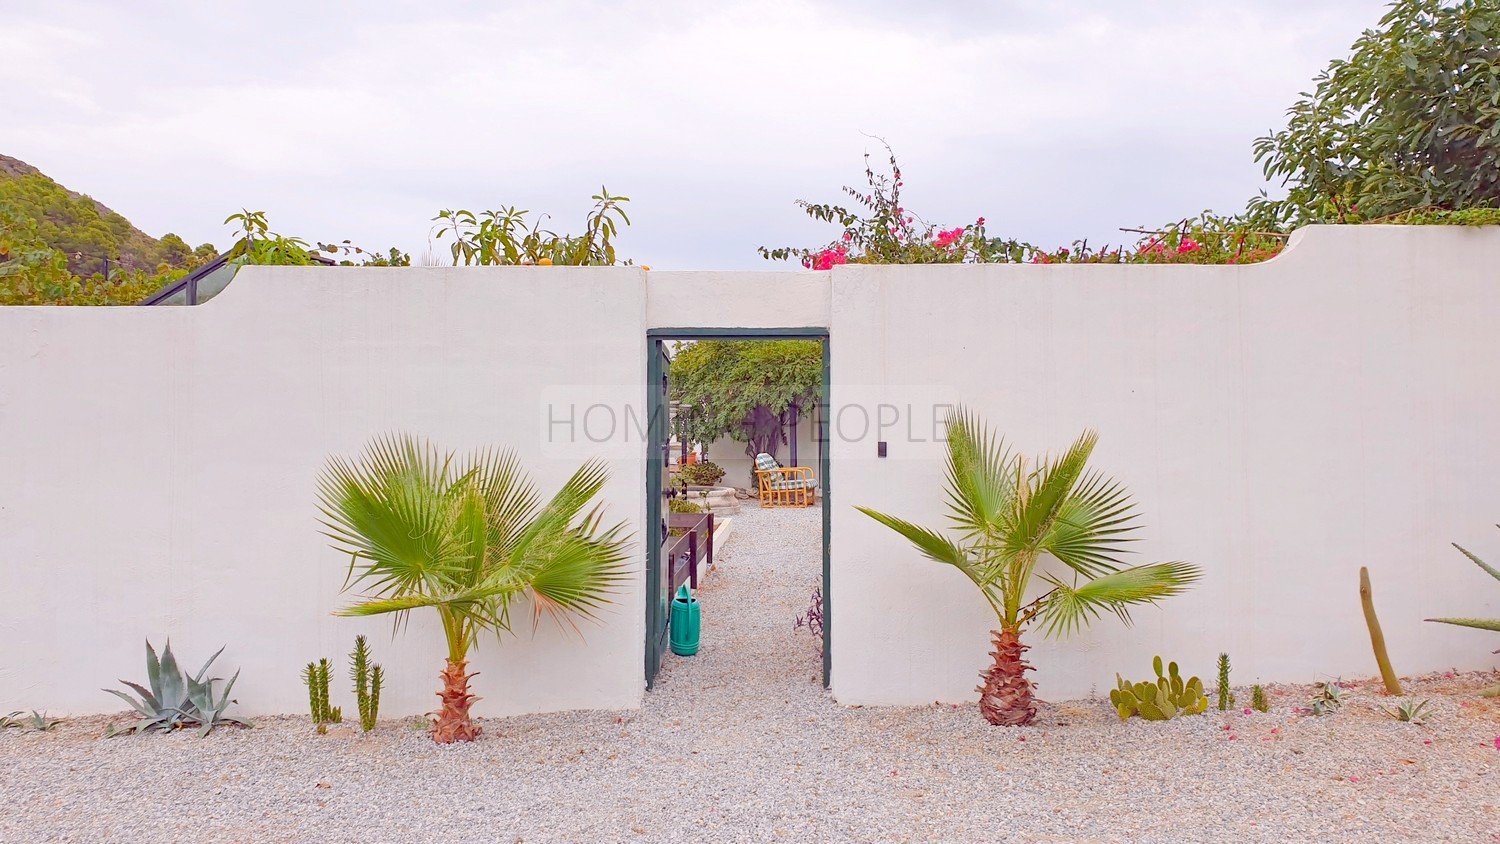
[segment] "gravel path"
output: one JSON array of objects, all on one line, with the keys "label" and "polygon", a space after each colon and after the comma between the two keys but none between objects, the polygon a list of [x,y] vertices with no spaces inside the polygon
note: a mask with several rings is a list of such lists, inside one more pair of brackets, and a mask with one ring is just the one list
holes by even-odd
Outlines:
[{"label": "gravel path", "polygon": [[75,719],[47,733],[0,733],[0,841],[254,841],[466,842],[1053,841],[1500,841],[1500,702],[1471,695],[1493,676],[1433,676],[1413,682],[1417,696],[1434,700],[1431,727],[1401,724],[1379,714],[1362,686],[1338,715],[1300,718],[1291,711],[1308,689],[1273,688],[1271,714],[1211,714],[1167,723],[1119,722],[1103,701],[1044,705],[1038,725],[1017,730],[984,726],[974,706],[876,710],[839,708],[821,689],[818,646],[808,632],[791,629],[818,579],[819,512],[750,509],[738,515],[733,536],[701,593],[705,616],[703,651],[693,658],[668,657],[660,682],[640,712],[579,712],[486,721],[483,739],[469,746],[437,747],[407,722],[385,722],[369,737],[344,728],[318,738],[303,717],[265,719],[254,730],[224,730],[201,742],[188,734],[101,739],[104,719]]}]

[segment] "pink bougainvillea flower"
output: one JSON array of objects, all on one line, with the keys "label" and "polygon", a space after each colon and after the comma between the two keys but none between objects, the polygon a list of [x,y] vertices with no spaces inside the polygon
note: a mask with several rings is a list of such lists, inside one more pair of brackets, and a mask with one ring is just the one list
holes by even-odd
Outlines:
[{"label": "pink bougainvillea flower", "polygon": [[954,229],[946,231],[938,231],[936,235],[935,245],[940,248],[944,248],[949,246],[961,239],[965,231],[964,227],[959,227]]},{"label": "pink bougainvillea flower", "polygon": [[1348,779],[1349,782],[1358,784],[1359,780],[1358,776],[1350,776]]},{"label": "pink bougainvillea flower", "polygon": [[985,225],[986,218],[980,216],[976,221],[976,225],[981,226]]},{"label": "pink bougainvillea flower", "polygon": [[853,237],[853,233],[849,231],[845,231],[843,235],[843,241],[847,242],[851,241]]},{"label": "pink bougainvillea flower", "polygon": [[1500,749],[1500,736],[1497,736],[1494,741],[1494,745],[1498,751]]},{"label": "pink bougainvillea flower", "polygon": [[1243,710],[1244,715],[1248,715],[1252,714],[1252,709],[1248,708],[1247,708]]},{"label": "pink bougainvillea flower", "polygon": [[1177,253],[1189,253],[1201,250],[1201,245],[1191,238],[1184,238],[1179,245],[1177,249]]}]

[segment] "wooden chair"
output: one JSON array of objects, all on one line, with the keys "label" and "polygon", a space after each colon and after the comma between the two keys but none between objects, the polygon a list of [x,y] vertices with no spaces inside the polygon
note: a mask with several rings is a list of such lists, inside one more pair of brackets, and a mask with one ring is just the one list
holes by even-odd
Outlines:
[{"label": "wooden chair", "polygon": [[781,467],[773,457],[766,453],[759,453],[755,459],[760,505],[765,508],[778,507],[812,507],[816,502],[817,482],[809,467]]}]

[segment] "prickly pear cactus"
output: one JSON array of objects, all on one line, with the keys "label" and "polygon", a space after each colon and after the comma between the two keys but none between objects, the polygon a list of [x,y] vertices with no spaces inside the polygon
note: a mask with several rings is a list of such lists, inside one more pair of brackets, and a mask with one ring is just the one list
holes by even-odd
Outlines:
[{"label": "prickly pear cactus", "polygon": [[1162,671],[1162,659],[1158,656],[1153,659],[1153,667],[1157,676],[1155,683],[1146,682],[1132,683],[1117,675],[1117,688],[1110,691],[1110,699],[1122,721],[1135,713],[1146,720],[1170,720],[1181,715],[1197,715],[1207,711],[1208,703],[1201,680],[1195,675],[1184,682],[1175,662],[1169,662],[1165,676]]}]

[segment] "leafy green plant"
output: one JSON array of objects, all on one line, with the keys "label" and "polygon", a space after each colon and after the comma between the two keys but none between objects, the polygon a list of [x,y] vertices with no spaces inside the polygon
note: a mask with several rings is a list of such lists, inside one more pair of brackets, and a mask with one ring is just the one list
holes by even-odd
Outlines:
[{"label": "leafy green plant", "polygon": [[719,464],[707,461],[681,466],[674,479],[687,485],[698,486],[716,486],[724,477],[726,472]]},{"label": "leafy green plant", "polygon": [[270,265],[310,265],[316,263],[312,255],[312,247],[303,239],[279,234],[269,230],[267,215],[264,211],[242,210],[226,217],[223,223],[239,225],[239,235],[236,244],[229,253],[231,257],[238,258],[249,264]]},{"label": "leafy green plant", "polygon": [[221,677],[205,678],[211,666],[223,651],[222,647],[209,658],[195,675],[188,677],[179,667],[168,640],[159,659],[148,639],[147,645],[147,673],[149,688],[127,681],[120,681],[138,694],[138,699],[122,691],[109,689],[103,690],[127,702],[142,718],[128,728],[116,731],[111,724],[108,734],[113,735],[125,732],[139,733],[150,730],[169,732],[180,728],[199,727],[199,737],[208,735],[215,727],[231,724],[249,727],[248,721],[224,714],[230,704],[235,703],[229,696],[239,675],[238,670],[218,693],[213,684],[221,682]]},{"label": "leafy green plant", "polygon": [[[984,672],[979,711],[992,724],[1015,725],[1030,723],[1036,713],[1021,636],[1034,621],[1040,624],[1045,635],[1064,635],[1084,627],[1108,611],[1129,624],[1129,608],[1179,594],[1200,577],[1198,567],[1184,562],[1168,562],[1125,568],[1120,561],[1138,525],[1134,504],[1121,484],[1086,467],[1098,437],[1088,430],[1062,455],[1033,460],[1014,453],[975,416],[959,408],[947,417],[947,495],[950,521],[958,539],[861,506],[859,510],[908,539],[924,557],[959,569],[979,590],[1000,624],[994,635],[993,664]],[[1044,554],[1060,562],[1062,571],[1038,570]],[[1034,579],[1045,585],[1041,594],[1029,598]]]},{"label": "leafy green plant", "polygon": [[1170,720],[1182,715],[1197,715],[1207,711],[1208,701],[1201,681],[1196,675],[1184,682],[1175,661],[1168,664],[1167,674],[1163,675],[1161,656],[1153,658],[1153,668],[1157,678],[1156,682],[1129,683],[1117,674],[1117,688],[1110,691],[1110,699],[1122,721],[1135,714],[1146,720]]},{"label": "leafy green plant", "polygon": [[361,727],[364,732],[371,732],[377,724],[380,698],[384,677],[383,667],[377,664],[372,665],[366,637],[358,634],[355,640],[355,647],[351,655],[351,676],[353,680],[360,720]]},{"label": "leafy green plant", "polygon": [[1500,197],[1500,73],[1495,72],[1500,31],[1500,6],[1489,0],[1395,0],[1375,29],[1367,30],[1354,44],[1349,58],[1334,61],[1317,77],[1314,92],[1306,93],[1289,109],[1287,128],[1256,140],[1254,152],[1268,179],[1279,178],[1289,189],[1286,199],[1252,201],[1251,213],[1270,225],[1360,221],[1428,205],[1451,209],[1495,206]]},{"label": "leafy green plant", "polygon": [[564,235],[540,228],[547,215],[541,215],[528,224],[526,215],[532,212],[511,207],[476,213],[461,209],[443,209],[435,218],[434,239],[439,240],[451,235],[450,252],[454,265],[549,265],[610,266],[619,263],[613,241],[621,225],[631,225],[623,206],[630,198],[610,194],[602,187],[600,193],[590,197],[596,202],[585,220],[584,234]]},{"label": "leafy green plant", "polygon": [[330,723],[342,723],[342,708],[330,706],[330,694],[331,662],[325,658],[321,658],[316,662],[311,662],[304,668],[302,676],[309,693],[310,714],[319,734],[327,733],[326,725]]},{"label": "leafy green plant", "polygon": [[[1464,617],[1446,617],[1442,618],[1429,618],[1424,621],[1435,622],[1496,632],[1500,632],[1500,619],[1495,619]],[[1454,547],[1486,573],[1496,580],[1500,580],[1500,571],[1490,565],[1463,547],[1453,543]],[[1500,684],[1486,689],[1480,693],[1487,697],[1493,697],[1500,696]]]},{"label": "leafy green plant", "polygon": [[375,439],[357,461],[333,456],[319,476],[318,491],[326,534],[350,560],[347,587],[369,586],[371,593],[337,613],[344,616],[394,615],[397,630],[403,629],[412,609],[431,608],[439,618],[447,646],[440,710],[432,727],[434,741],[474,740],[480,729],[470,718],[468,655],[484,630],[501,636],[512,629],[511,604],[521,596],[530,596],[535,625],[543,614],[570,625],[575,617],[591,617],[630,576],[629,542],[622,523],[605,527],[600,506],[592,503],[606,483],[609,474],[602,462],[586,462],[545,505],[512,452],[483,449],[460,457],[409,435],[388,435]]},{"label": "leafy green plant", "polygon": [[1430,701],[1415,702],[1409,700],[1400,702],[1394,709],[1383,706],[1378,707],[1382,712],[1399,721],[1418,724],[1423,724],[1431,714],[1429,708]]},{"label": "leafy green plant", "polygon": [[1227,653],[1220,653],[1218,659],[1218,683],[1217,694],[1218,710],[1223,711],[1229,710],[1234,703],[1234,696],[1230,686],[1230,661]]},{"label": "leafy green plant", "polygon": [[1318,683],[1318,691],[1308,703],[1306,708],[1311,715],[1321,716],[1335,712],[1343,705],[1347,698],[1347,694],[1339,685],[1337,681],[1326,681]]},{"label": "leafy green plant", "polygon": [[1264,713],[1270,711],[1270,704],[1264,687],[1259,684],[1254,684],[1251,689],[1251,706],[1256,711]]},{"label": "leafy green plant", "polygon": [[669,511],[673,513],[697,513],[702,512],[702,507],[698,504],[683,498],[674,498],[669,499],[668,503]]}]

